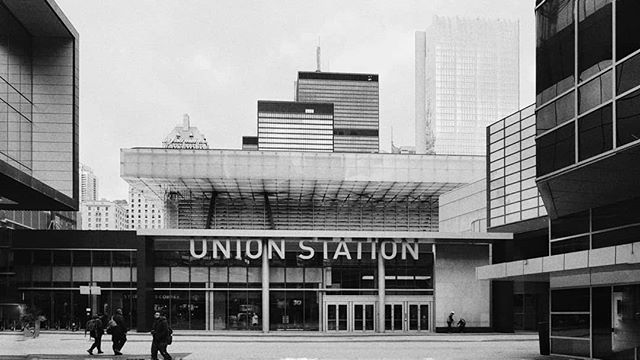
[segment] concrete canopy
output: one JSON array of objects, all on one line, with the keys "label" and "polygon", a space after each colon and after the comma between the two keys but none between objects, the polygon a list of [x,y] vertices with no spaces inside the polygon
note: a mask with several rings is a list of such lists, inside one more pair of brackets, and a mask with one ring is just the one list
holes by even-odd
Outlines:
[{"label": "concrete canopy", "polygon": [[257,194],[266,194],[290,198],[328,198],[336,200],[359,200],[388,202],[422,200],[429,197],[438,196],[459,186],[485,177],[485,161],[483,156],[418,155],[290,152],[272,152],[229,150],[191,150],[152,148],[121,149],[121,177],[132,186],[149,190],[160,198],[167,192],[217,192],[240,198],[251,198]]}]

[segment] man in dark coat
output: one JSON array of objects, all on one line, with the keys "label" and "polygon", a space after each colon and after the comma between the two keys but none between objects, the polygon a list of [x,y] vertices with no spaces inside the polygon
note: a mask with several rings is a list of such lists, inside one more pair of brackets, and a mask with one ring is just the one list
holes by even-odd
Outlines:
[{"label": "man in dark coat", "polygon": [[101,339],[103,335],[104,331],[104,325],[101,319],[98,315],[94,315],[91,321],[93,323],[92,327],[93,327],[90,331],[90,337],[94,337],[94,342],[91,347],[86,351],[91,355],[93,355],[93,350],[97,348],[98,354],[102,354],[103,352],[101,349]]},{"label": "man in dark coat", "polygon": [[158,359],[157,353],[160,352],[165,360],[171,360],[172,358],[170,354],[166,350],[169,343],[170,338],[171,334],[167,319],[158,312],[154,313],[154,322],[153,327],[151,333],[153,337],[151,349],[151,359],[156,360]]},{"label": "man in dark coat", "polygon": [[127,329],[123,315],[122,309],[116,309],[116,313],[113,317],[113,321],[115,322],[115,326],[113,326],[111,330],[113,346],[112,347],[115,355],[122,355],[121,350],[127,340],[126,335]]}]

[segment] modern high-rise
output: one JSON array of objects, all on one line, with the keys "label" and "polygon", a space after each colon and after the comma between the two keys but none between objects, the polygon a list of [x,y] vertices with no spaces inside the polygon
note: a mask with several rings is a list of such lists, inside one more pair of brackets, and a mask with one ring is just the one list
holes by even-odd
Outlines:
[{"label": "modern high-rise", "polygon": [[315,71],[317,72],[298,72],[296,91],[296,101],[316,103],[333,103],[334,109],[334,127],[333,132],[334,152],[352,152],[377,153],[379,149],[379,81],[378,74],[335,73]]},{"label": "modern high-rise", "polygon": [[98,180],[91,168],[84,164],[80,164],[80,178],[81,182],[80,197],[80,202],[89,201],[93,201],[98,200]]},{"label": "modern high-rise", "polygon": [[50,210],[73,211],[78,210],[78,149],[78,34],[53,0],[28,1],[4,0],[0,2],[0,208],[18,210]]},{"label": "modern high-rise", "polygon": [[[501,158],[507,144],[500,134],[516,124],[512,135],[531,146],[531,120],[519,129],[516,120],[497,123],[491,130],[491,151],[488,163],[496,163],[490,183],[490,230],[514,232],[514,239],[494,247],[493,265],[477,268],[478,279],[493,280],[494,296],[495,314],[504,319],[510,316],[515,285],[545,284],[539,295],[537,314],[549,336],[540,336],[550,353],[572,357],[606,359],[638,359],[640,355],[640,195],[640,38],[640,2],[633,0],[586,1],[582,0],[537,0],[536,4],[537,34],[536,51],[535,162],[516,155],[513,163],[501,168]],[[507,166],[524,167],[526,161],[526,168],[535,169],[535,183],[548,217],[538,210],[539,200],[534,191],[524,190],[534,172],[528,170],[507,175]],[[524,180],[508,182],[507,178],[514,175]],[[526,136],[516,134],[527,131]]]},{"label": "modern high-rise", "polygon": [[258,101],[257,127],[258,139],[258,150],[265,151],[301,151],[324,152],[334,152],[334,105],[330,103],[314,103],[279,101]]},{"label": "modern high-rise", "polygon": [[430,153],[460,155],[485,155],[485,129],[487,125],[517,110],[519,102],[519,24],[515,21],[484,19],[451,18],[435,16],[426,32],[416,31],[415,107],[416,127],[416,152],[420,154]]}]

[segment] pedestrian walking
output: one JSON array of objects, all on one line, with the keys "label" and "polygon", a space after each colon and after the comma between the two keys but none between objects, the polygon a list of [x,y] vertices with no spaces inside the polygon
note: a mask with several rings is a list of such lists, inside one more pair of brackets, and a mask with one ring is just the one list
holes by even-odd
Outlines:
[{"label": "pedestrian walking", "polygon": [[447,319],[448,333],[452,332],[452,326],[454,322],[454,316],[455,312],[453,311],[451,311]]},{"label": "pedestrian walking", "polygon": [[127,329],[123,315],[122,309],[118,308],[115,313],[110,322],[110,331],[112,335],[112,341],[113,343],[112,348],[115,355],[122,355],[121,351],[123,347],[127,340],[126,335]]},{"label": "pedestrian walking", "polygon": [[104,331],[104,325],[100,317],[97,314],[92,317],[92,319],[87,322],[86,331],[88,331],[90,336],[94,338],[94,341],[90,348],[86,351],[91,355],[93,355],[93,350],[97,348],[98,354],[102,354],[103,352],[101,349],[101,341]]},{"label": "pedestrian walking", "polygon": [[172,343],[172,330],[169,328],[167,319],[158,312],[155,312],[154,316],[154,320],[153,327],[151,333],[153,337],[151,349],[151,360],[158,360],[158,350],[162,355],[165,360],[170,360],[172,359],[171,355],[167,352],[167,346]]}]

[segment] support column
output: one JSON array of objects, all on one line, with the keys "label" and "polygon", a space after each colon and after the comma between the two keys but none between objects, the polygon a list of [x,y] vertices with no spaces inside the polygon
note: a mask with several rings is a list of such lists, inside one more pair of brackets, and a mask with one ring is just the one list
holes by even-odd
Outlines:
[{"label": "support column", "polygon": [[385,266],[383,257],[381,255],[381,242],[378,242],[375,246],[377,254],[378,284],[378,332],[383,333],[385,332],[385,298],[386,294],[385,281]]},{"label": "support column", "polygon": [[262,241],[262,283],[262,331],[266,334],[269,330],[270,325],[269,312],[269,270],[268,247],[268,242],[265,238]]}]

